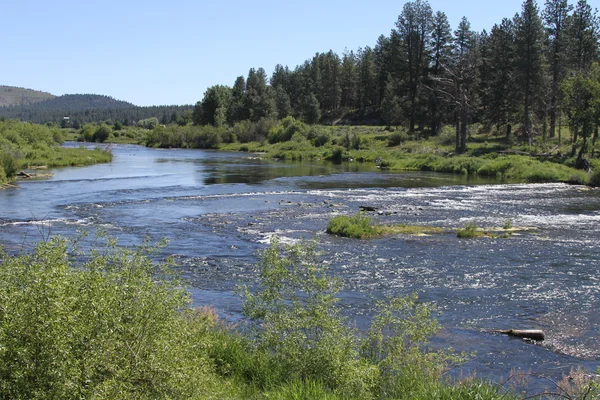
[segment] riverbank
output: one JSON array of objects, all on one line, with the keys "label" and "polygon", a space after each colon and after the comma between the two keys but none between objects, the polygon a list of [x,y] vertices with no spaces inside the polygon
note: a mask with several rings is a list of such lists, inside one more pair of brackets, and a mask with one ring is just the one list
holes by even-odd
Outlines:
[{"label": "riverbank", "polygon": [[563,128],[560,140],[556,138],[536,141],[532,146],[524,144],[515,136],[509,138],[493,130],[488,132],[477,125],[471,127],[466,154],[456,154],[454,147],[455,131],[447,125],[438,136],[430,137],[421,132],[410,134],[401,128],[390,130],[374,126],[310,126],[289,117],[263,126],[259,123],[240,126],[217,128],[210,126],[159,126],[148,132],[142,142],[149,147],[172,148],[198,148],[257,153],[266,158],[297,161],[308,160],[328,160],[335,163],[346,162],[366,163],[375,165],[382,169],[394,171],[428,171],[516,180],[524,182],[558,182],[596,186],[600,184],[600,159],[589,156],[584,160],[585,170],[576,168],[578,161],[572,153],[568,129]]},{"label": "riverbank", "polygon": [[[109,162],[113,159],[109,149],[64,148],[60,146],[64,139],[63,133],[59,128],[14,121],[0,121],[0,184],[5,187],[18,179],[21,170],[32,170],[71,166],[82,166]],[[28,179],[40,174],[33,172],[29,172],[21,175]]]}]

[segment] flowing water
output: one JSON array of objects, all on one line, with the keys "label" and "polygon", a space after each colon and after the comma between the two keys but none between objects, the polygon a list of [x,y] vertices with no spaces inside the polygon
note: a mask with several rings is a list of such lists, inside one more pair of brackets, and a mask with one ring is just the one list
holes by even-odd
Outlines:
[{"label": "flowing water", "polygon": [[[0,190],[0,243],[9,251],[17,252],[54,233],[72,237],[79,231],[102,229],[126,245],[138,244],[147,237],[156,241],[166,237],[171,243],[165,252],[174,256],[197,305],[214,305],[225,318],[239,320],[242,302],[234,292],[236,285],[254,283],[257,251],[267,246],[273,235],[288,243],[317,238],[331,272],[343,280],[342,302],[345,312],[360,329],[367,324],[378,298],[417,292],[421,300],[437,302],[441,312],[439,319],[444,329],[433,341],[434,346],[477,353],[456,375],[476,372],[478,376],[497,380],[515,370],[557,378],[579,365],[593,371],[600,365],[600,229],[600,191],[559,184],[514,184],[429,173],[385,173],[360,164],[290,163],[261,160],[251,154],[180,150],[160,150],[131,146],[113,146],[114,161],[110,164],[55,170],[52,179],[21,182],[16,189]],[[473,222],[486,227],[501,227],[509,220],[514,227],[530,228],[505,239],[459,239],[451,232],[421,237],[403,235],[360,241],[329,236],[323,232],[331,216],[355,214],[362,204],[379,209],[371,215],[377,223],[402,223],[457,228]],[[487,329],[544,329],[548,339],[540,345],[491,333]],[[531,390],[539,390],[547,381],[533,378]]]}]

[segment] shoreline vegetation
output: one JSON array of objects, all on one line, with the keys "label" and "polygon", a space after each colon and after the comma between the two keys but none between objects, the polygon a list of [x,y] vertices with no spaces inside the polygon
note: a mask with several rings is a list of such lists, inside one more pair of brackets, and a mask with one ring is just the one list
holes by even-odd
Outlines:
[{"label": "shoreline vegetation", "polygon": [[29,179],[37,177],[41,178],[46,177],[50,174],[37,172],[49,168],[69,166],[82,166],[108,162],[112,161],[112,155],[109,150],[77,148],[67,148],[59,146],[65,141],[66,135],[60,128],[9,120],[0,122],[0,187],[9,187],[19,178]]},{"label": "shoreline vegetation", "polygon": [[[445,374],[467,360],[469,356],[448,350],[434,350],[428,346],[429,339],[441,329],[435,317],[437,313],[432,304],[420,302],[415,295],[379,301],[369,329],[361,334],[343,315],[339,297],[340,282],[328,274],[326,265],[316,253],[314,243],[290,246],[279,244],[276,238],[260,255],[256,270],[257,282],[250,287],[238,288],[243,300],[243,319],[234,326],[220,319],[215,310],[208,308],[191,309],[191,296],[175,272],[177,267],[169,261],[153,262],[163,244],[155,247],[144,244],[134,249],[119,249],[117,241],[100,235],[90,251],[78,250],[86,244],[52,236],[28,253],[12,255],[0,251],[0,295],[2,302],[0,319],[0,392],[8,398],[57,398],[142,399],[165,398],[290,399],[483,399],[517,399],[523,387],[507,387],[470,376],[452,379]],[[561,393],[566,398],[591,398],[600,393],[598,383],[578,369],[544,394]],[[518,374],[505,382],[519,380]]]},{"label": "shoreline vegetation", "polygon": [[[560,182],[596,186],[600,185],[600,160],[592,157],[586,158],[583,169],[578,167],[578,157],[570,155],[571,145],[567,139],[569,130],[565,130],[562,141],[557,139],[535,142],[531,146],[523,143],[516,138],[507,138],[493,130],[489,132],[479,124],[471,126],[466,153],[456,154],[453,142],[454,134],[453,127],[445,126],[439,136],[429,137],[409,134],[405,128],[387,128],[376,126],[336,126],[308,125],[290,116],[281,121],[263,121],[264,125],[258,124],[220,128],[209,126],[159,126],[139,137],[138,142],[148,147],[171,148],[194,148],[255,153],[264,158],[287,161],[319,160],[337,163],[348,162],[367,163],[387,171],[427,171],[485,177],[526,182]],[[247,134],[260,137],[253,141],[241,141],[237,138]],[[599,154],[594,148],[590,154]]]}]

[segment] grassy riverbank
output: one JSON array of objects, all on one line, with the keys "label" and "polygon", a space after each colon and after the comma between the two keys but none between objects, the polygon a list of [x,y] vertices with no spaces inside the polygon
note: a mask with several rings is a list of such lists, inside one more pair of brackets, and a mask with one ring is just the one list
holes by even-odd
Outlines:
[{"label": "grassy riverbank", "polygon": [[23,169],[41,169],[66,166],[81,166],[104,162],[110,162],[112,158],[110,151],[98,149],[70,148],[64,148],[60,146],[65,138],[62,130],[57,127],[51,127],[15,121],[0,121],[0,184],[4,184],[15,180],[18,172]]},{"label": "grassy riverbank", "polygon": [[[593,172],[576,168],[577,159],[572,153],[568,129],[563,129],[561,140],[555,139],[540,140],[531,146],[525,145],[515,136],[508,138],[492,129],[487,131],[477,125],[471,127],[466,154],[457,154],[454,150],[455,130],[447,125],[437,137],[427,137],[422,133],[410,134],[401,128],[391,132],[380,127],[358,126],[310,126],[289,117],[281,121],[264,121],[256,124],[242,123],[229,127],[218,128],[210,126],[159,126],[147,133],[143,144],[152,147],[167,147],[200,148],[261,153],[263,157],[286,160],[328,160],[334,162],[353,162],[370,163],[391,171],[429,171],[516,180],[526,182],[561,182],[600,185],[600,167],[600,159],[589,156],[586,164]],[[590,148],[589,154],[599,153]]]}]

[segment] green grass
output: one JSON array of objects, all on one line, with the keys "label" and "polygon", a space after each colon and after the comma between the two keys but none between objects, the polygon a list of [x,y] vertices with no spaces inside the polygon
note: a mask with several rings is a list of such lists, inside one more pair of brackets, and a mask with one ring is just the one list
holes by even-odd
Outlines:
[{"label": "green grass", "polygon": [[366,239],[380,236],[397,234],[422,235],[437,233],[441,233],[445,231],[443,228],[427,226],[401,224],[395,225],[373,225],[371,219],[367,216],[359,212],[353,216],[336,216],[329,221],[326,232],[337,236],[360,239]]},{"label": "green grass", "polygon": [[463,239],[470,239],[485,236],[484,232],[480,229],[476,223],[469,223],[463,228],[458,229],[457,232],[457,237]]},{"label": "green grass", "polygon": [[329,221],[326,232],[338,236],[352,238],[363,239],[378,236],[379,234],[378,230],[372,226],[370,218],[358,212],[355,216],[336,216]]}]

